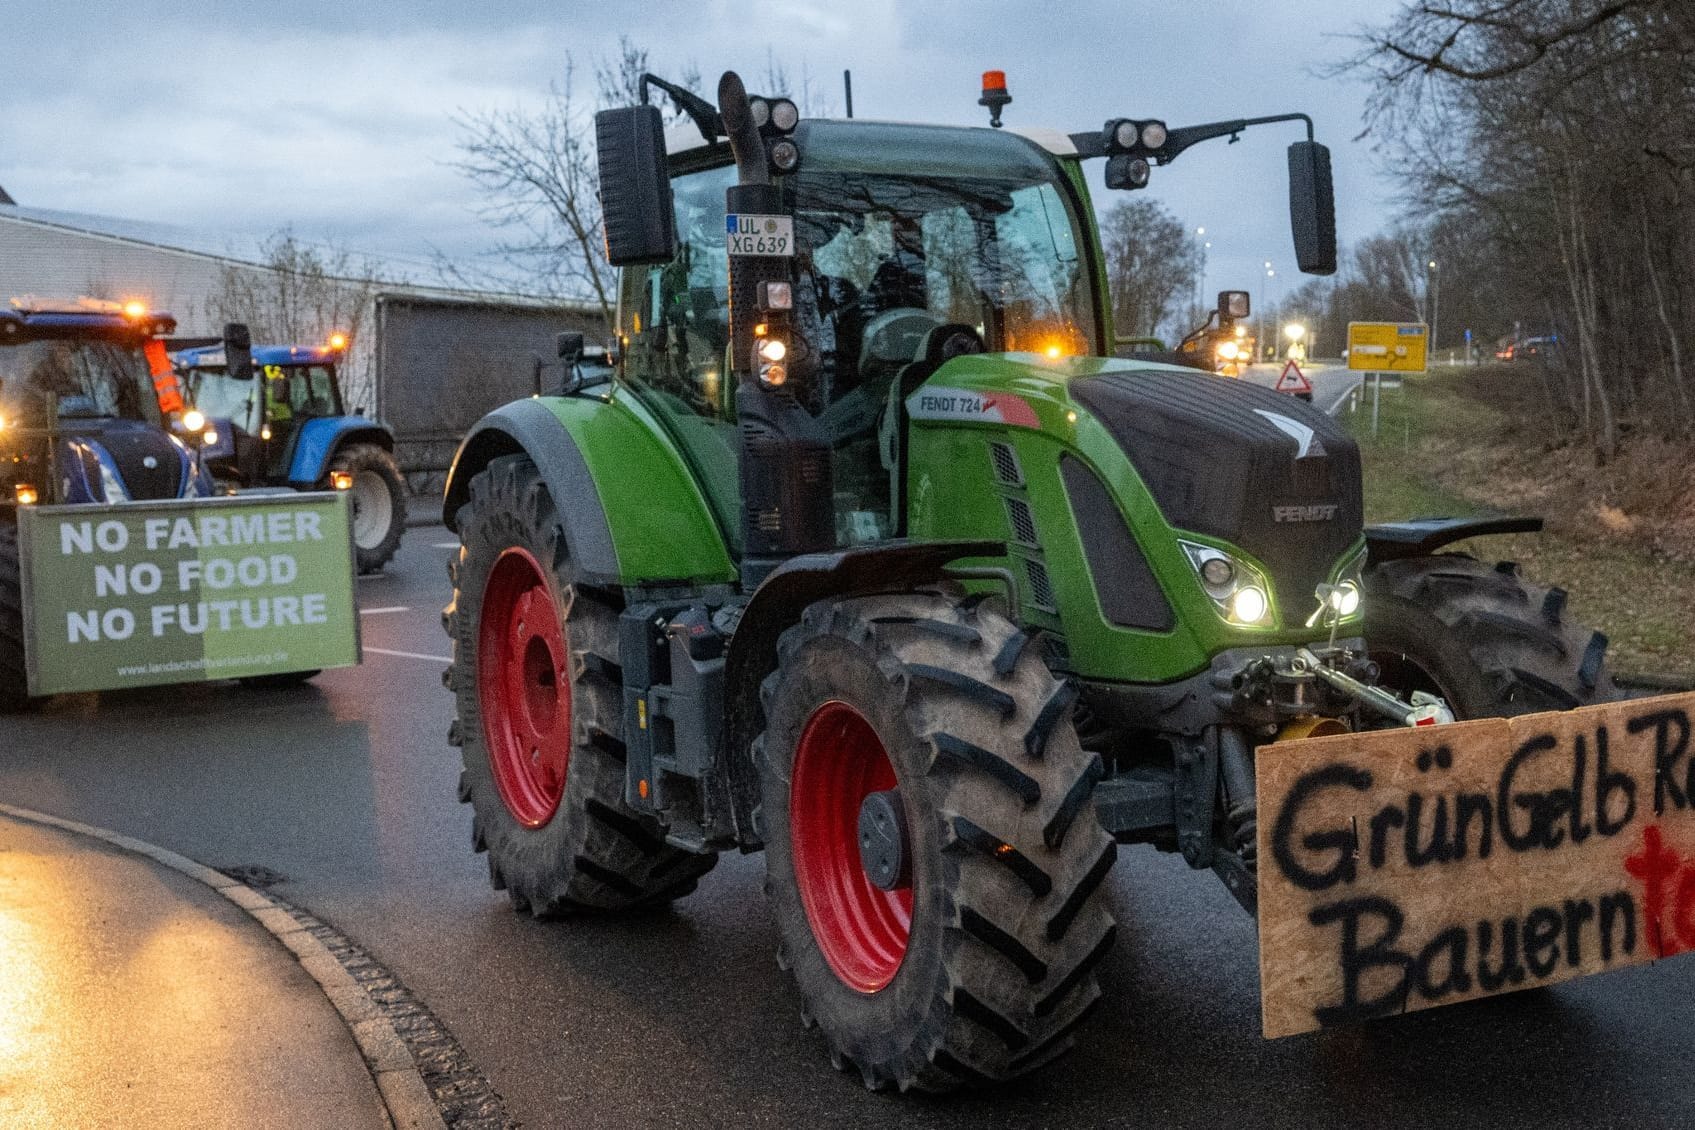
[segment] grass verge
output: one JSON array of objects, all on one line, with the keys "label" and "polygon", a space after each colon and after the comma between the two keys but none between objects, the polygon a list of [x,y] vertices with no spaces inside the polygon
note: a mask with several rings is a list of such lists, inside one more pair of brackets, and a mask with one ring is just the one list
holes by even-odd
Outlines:
[{"label": "grass verge", "polygon": [[1609,635],[1613,670],[1621,675],[1652,676],[1695,685],[1695,453],[1648,436],[1630,437],[1625,454],[1601,467],[1582,443],[1549,433],[1536,374],[1525,366],[1447,370],[1404,379],[1401,388],[1383,388],[1373,434],[1371,393],[1363,390],[1339,417],[1360,442],[1364,467],[1366,520],[1373,523],[1416,517],[1538,514],[1548,521],[1544,533],[1479,539],[1449,548],[1488,560],[1516,560],[1528,580],[1568,590],[1570,614]]}]

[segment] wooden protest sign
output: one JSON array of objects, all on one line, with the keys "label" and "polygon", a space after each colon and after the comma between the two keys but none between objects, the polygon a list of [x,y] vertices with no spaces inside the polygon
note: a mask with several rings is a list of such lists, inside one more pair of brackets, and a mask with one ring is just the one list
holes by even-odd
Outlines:
[{"label": "wooden protest sign", "polygon": [[1528,988],[1695,950],[1695,692],[1505,719],[1277,743],[1257,750],[1259,921],[1264,1035],[1274,1037]]}]

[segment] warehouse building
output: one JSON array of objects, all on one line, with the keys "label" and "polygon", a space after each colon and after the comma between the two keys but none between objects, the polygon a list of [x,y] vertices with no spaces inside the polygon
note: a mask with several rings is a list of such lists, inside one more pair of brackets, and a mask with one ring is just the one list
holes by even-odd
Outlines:
[{"label": "warehouse building", "polygon": [[[437,491],[459,438],[483,413],[534,390],[539,364],[554,360],[556,333],[580,330],[590,342],[605,341],[609,333],[597,305],[403,283],[349,279],[331,283],[330,308],[346,312],[339,329],[355,330],[342,380],[349,405],[381,418],[396,430],[399,460],[416,492]],[[134,298],[176,315],[181,336],[216,337],[232,290],[264,291],[276,274],[267,267],[265,242],[242,237],[218,236],[156,223],[21,206],[0,188],[0,304],[12,296]],[[379,279],[404,278],[403,267],[377,262]]]}]

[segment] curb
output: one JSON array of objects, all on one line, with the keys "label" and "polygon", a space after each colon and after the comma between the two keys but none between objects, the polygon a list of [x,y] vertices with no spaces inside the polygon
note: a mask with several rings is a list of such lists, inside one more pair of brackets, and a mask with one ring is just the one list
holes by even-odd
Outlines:
[{"label": "curb", "polygon": [[444,1120],[407,1047],[392,1024],[325,945],[297,921],[291,912],[255,889],[177,853],[119,833],[0,802],[0,814],[92,838],[152,860],[216,891],[241,909],[295,955],[302,968],[318,983],[329,1001],[343,1019],[370,1072],[390,1123],[399,1130],[445,1130]]}]

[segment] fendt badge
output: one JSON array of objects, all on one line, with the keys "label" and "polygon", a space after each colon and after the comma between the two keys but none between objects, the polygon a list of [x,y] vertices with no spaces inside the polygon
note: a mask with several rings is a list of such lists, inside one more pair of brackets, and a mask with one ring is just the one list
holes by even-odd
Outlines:
[{"label": "fendt badge", "polygon": [[1272,507],[1274,521],[1278,523],[1292,523],[1330,521],[1335,517],[1338,507],[1335,503],[1325,505],[1287,506],[1276,506]]}]

